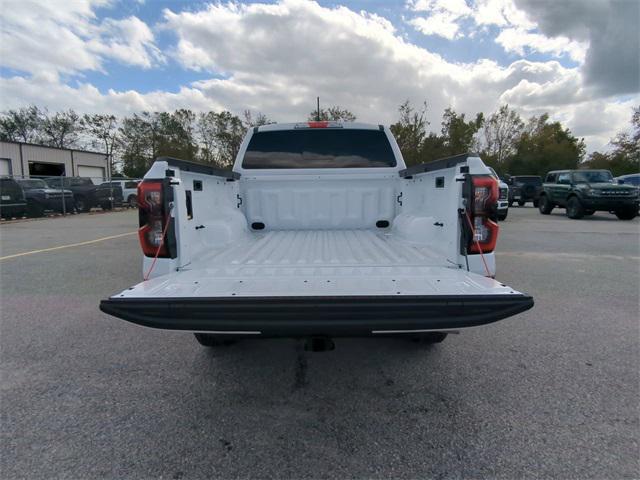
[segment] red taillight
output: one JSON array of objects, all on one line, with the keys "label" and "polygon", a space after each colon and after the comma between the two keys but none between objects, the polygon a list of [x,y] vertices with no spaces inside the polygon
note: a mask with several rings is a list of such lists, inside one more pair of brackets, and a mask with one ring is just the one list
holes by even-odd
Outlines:
[{"label": "red taillight", "polygon": [[469,208],[469,217],[472,224],[473,232],[473,237],[470,242],[469,249],[469,253],[491,253],[495,248],[497,241],[499,226],[490,218],[495,208],[495,205],[499,195],[499,189],[498,182],[493,178],[489,176],[472,176],[471,200]]},{"label": "red taillight", "polygon": [[145,256],[150,257],[169,257],[170,255],[168,242],[166,240],[166,227],[169,220],[165,206],[166,199],[164,197],[164,185],[162,180],[146,180],[139,183],[137,190],[137,197],[139,212],[139,223],[140,227],[138,233],[141,247]]},{"label": "red taillight", "polygon": [[307,122],[308,127],[311,128],[327,128],[329,125],[329,121],[309,121],[311,122]]}]

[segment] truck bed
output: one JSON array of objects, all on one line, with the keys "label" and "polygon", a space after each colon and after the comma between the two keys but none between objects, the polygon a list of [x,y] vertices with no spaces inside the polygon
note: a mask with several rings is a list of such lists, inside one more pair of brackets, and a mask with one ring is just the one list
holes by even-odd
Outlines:
[{"label": "truck bed", "polygon": [[297,230],[251,233],[232,245],[217,249],[176,273],[143,282],[117,296],[121,298],[146,297],[213,297],[383,295],[458,295],[462,294],[513,293],[513,289],[503,286],[494,280],[469,272],[451,264],[424,245],[413,245],[396,237],[392,233],[368,230]]},{"label": "truck bed", "polygon": [[130,288],[100,303],[103,311],[138,324],[156,328],[211,332],[228,335],[295,336],[319,335],[348,336],[403,333],[468,327],[489,323],[531,308],[532,299],[494,280],[457,267],[436,256],[425,246],[416,246],[384,233],[367,230],[299,231],[254,233],[226,248],[218,249],[179,271],[148,280]]}]

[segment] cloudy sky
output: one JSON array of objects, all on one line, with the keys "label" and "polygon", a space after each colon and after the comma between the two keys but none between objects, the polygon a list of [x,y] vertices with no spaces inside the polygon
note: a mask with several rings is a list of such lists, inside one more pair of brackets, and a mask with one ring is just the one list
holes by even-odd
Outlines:
[{"label": "cloudy sky", "polygon": [[604,148],[614,133],[628,127],[632,106],[640,104],[639,38],[640,2],[634,0],[272,0],[257,3],[145,0],[0,0],[0,110],[33,103],[53,110],[72,108],[82,112],[111,112],[121,115],[136,111],[187,108],[198,110],[228,109],[238,114],[245,109],[260,110],[279,122],[302,120],[314,107],[317,94],[325,105],[339,104],[352,110],[360,120],[388,124],[397,119],[397,107],[405,98],[418,105],[427,100],[432,130],[439,130],[442,111],[448,106],[465,113],[490,112],[506,102],[526,116],[547,112],[570,127],[575,134],[586,139],[589,151]]}]

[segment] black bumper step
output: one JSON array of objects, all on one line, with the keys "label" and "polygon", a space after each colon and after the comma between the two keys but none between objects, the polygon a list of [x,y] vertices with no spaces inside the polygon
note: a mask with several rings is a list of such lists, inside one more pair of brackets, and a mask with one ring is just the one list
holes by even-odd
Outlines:
[{"label": "black bumper step", "polygon": [[534,302],[532,297],[520,294],[499,295],[437,296],[347,296],[321,297],[262,297],[174,298],[153,299],[143,298],[111,298],[100,303],[100,309],[107,314],[147,327],[173,330],[227,332],[259,332],[262,337],[290,337],[316,335],[339,336],[370,336],[373,331],[424,330],[454,329],[484,325],[512,316],[532,308]]}]

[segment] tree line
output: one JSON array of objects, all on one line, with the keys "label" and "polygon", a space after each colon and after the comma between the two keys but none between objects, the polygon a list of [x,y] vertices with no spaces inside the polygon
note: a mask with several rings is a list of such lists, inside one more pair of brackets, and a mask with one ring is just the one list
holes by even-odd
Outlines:
[{"label": "tree line", "polygon": [[[34,105],[2,112],[0,116],[0,139],[67,148],[96,149],[113,157],[113,174],[141,178],[157,156],[171,156],[227,168],[231,167],[247,129],[274,122],[261,112],[254,113],[248,110],[240,117],[228,111],[197,113],[187,109],[179,109],[172,112],[143,112],[120,118],[106,114],[81,115],[72,110],[52,112]],[[439,133],[433,131],[427,119],[427,102],[416,108],[407,101],[398,108],[398,120],[390,126],[408,166],[471,151],[480,153],[486,163],[494,167],[499,174],[525,174],[542,175],[551,169],[607,168],[617,175],[640,172],[640,106],[633,109],[631,120],[632,133],[621,132],[611,141],[612,149],[608,153],[594,152],[585,158],[585,141],[576,137],[558,121],[551,121],[547,113],[524,120],[506,104],[487,116],[481,112],[470,118],[448,107],[443,113]],[[340,105],[309,112],[308,119],[355,121],[357,116]]]},{"label": "tree line", "polygon": [[427,103],[417,110],[407,101],[399,107],[399,121],[391,126],[407,164],[412,165],[443,157],[472,151],[480,153],[485,163],[491,166],[501,175],[542,175],[553,169],[599,168],[611,170],[615,176],[640,172],[640,106],[633,109],[631,121],[632,133],[621,132],[610,142],[613,148],[609,153],[594,152],[587,156],[584,140],[578,138],[558,121],[551,121],[547,113],[523,120],[518,113],[507,105],[501,106],[487,117],[482,112],[470,119],[448,107],[443,113],[440,133],[428,132],[429,123],[426,119]]}]

